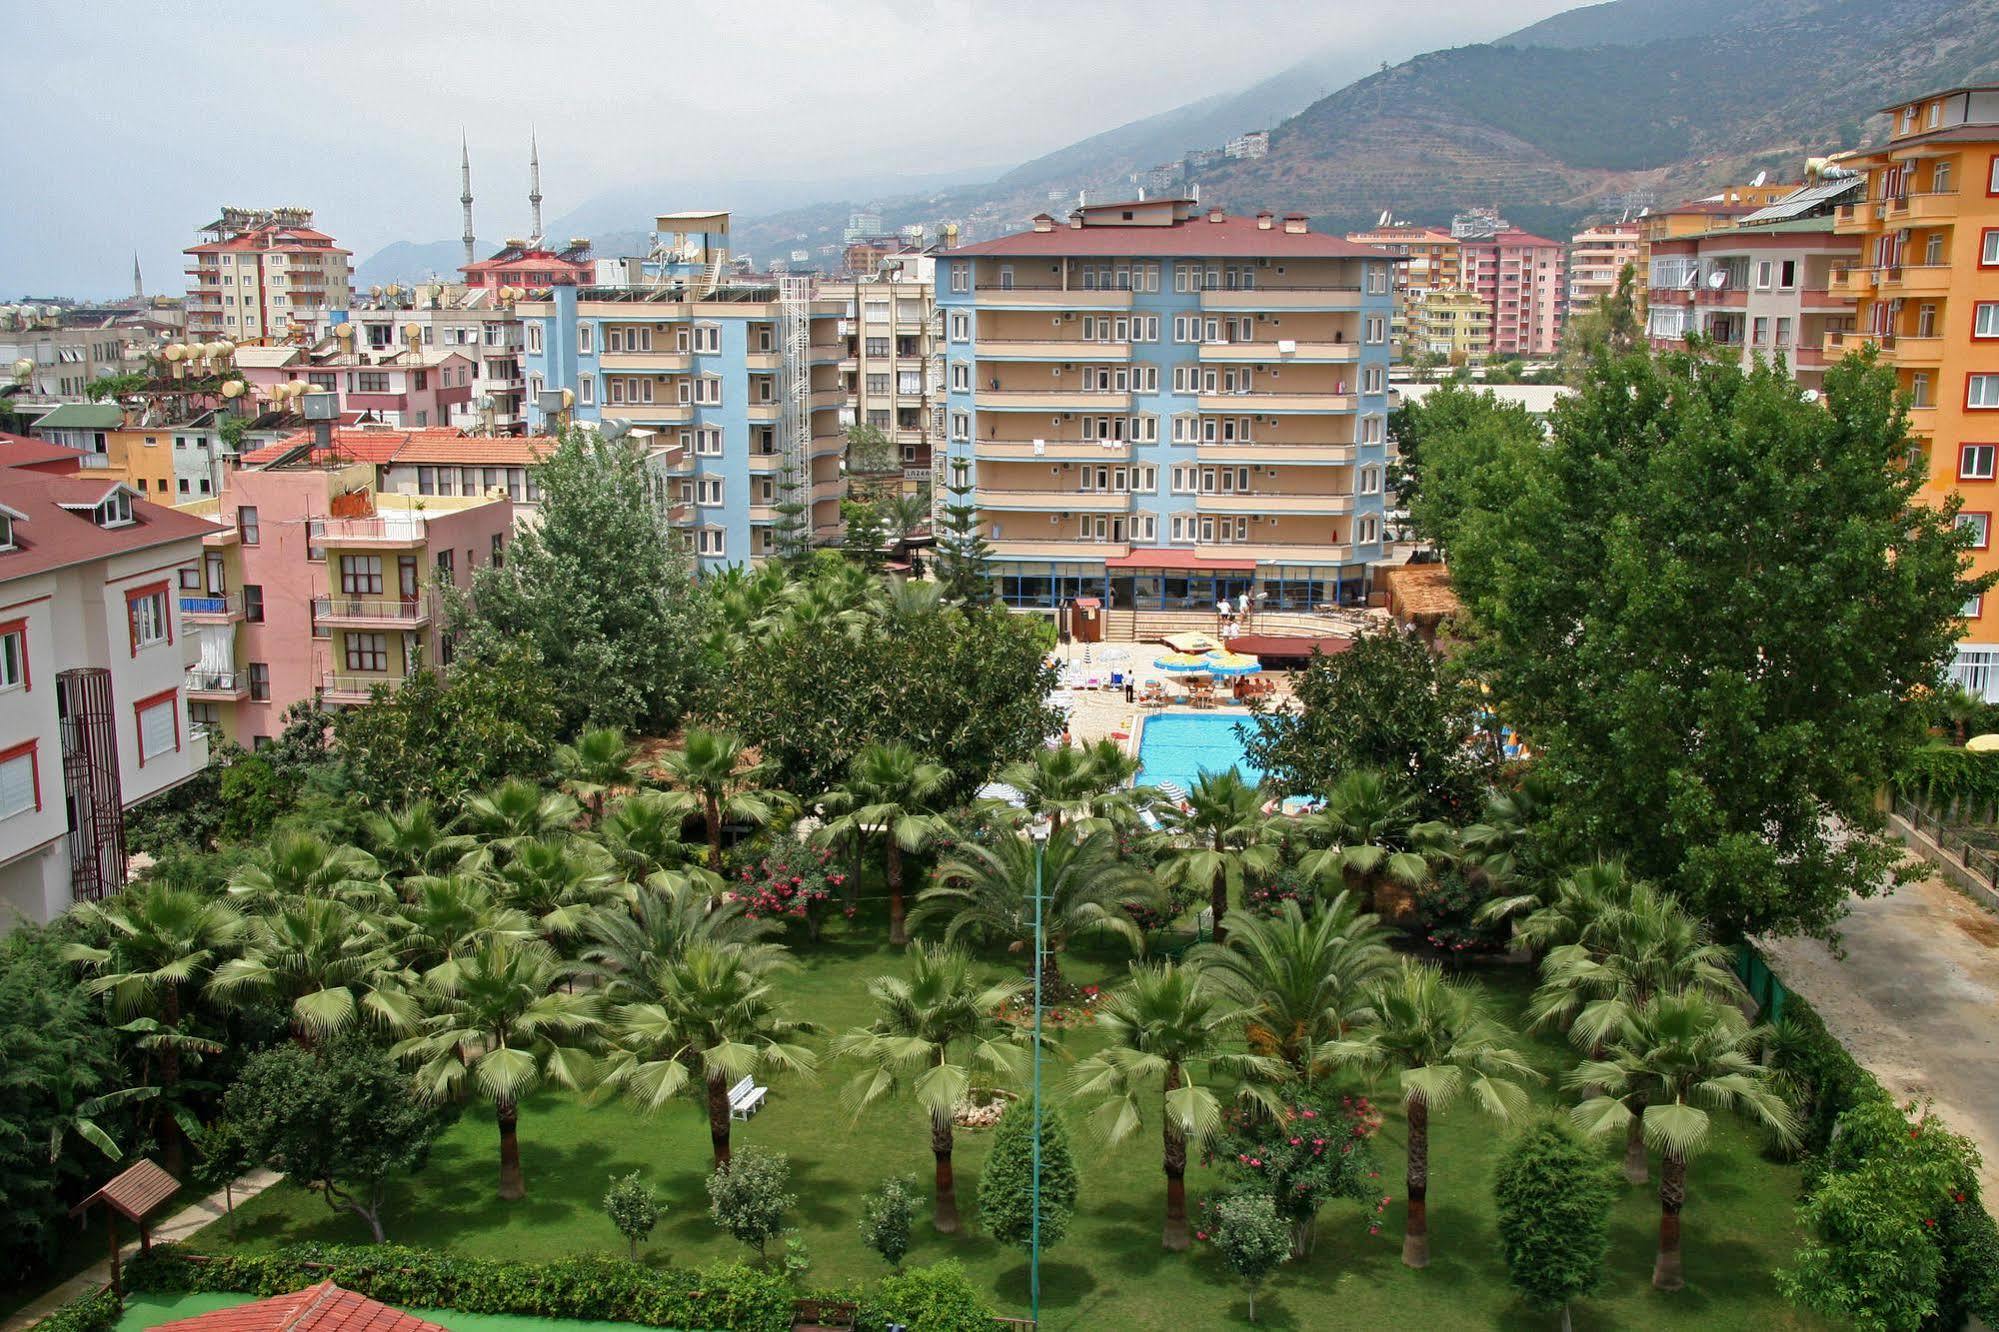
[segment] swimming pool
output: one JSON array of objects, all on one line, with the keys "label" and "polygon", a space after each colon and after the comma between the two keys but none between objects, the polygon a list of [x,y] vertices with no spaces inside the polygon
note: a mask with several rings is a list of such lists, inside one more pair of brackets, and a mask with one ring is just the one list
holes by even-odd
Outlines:
[{"label": "swimming pool", "polygon": [[1169,780],[1191,790],[1202,771],[1219,772],[1234,766],[1248,782],[1260,782],[1265,773],[1248,760],[1235,728],[1247,722],[1247,714],[1201,713],[1193,714],[1159,714],[1144,719],[1140,739],[1141,784],[1155,784]]}]

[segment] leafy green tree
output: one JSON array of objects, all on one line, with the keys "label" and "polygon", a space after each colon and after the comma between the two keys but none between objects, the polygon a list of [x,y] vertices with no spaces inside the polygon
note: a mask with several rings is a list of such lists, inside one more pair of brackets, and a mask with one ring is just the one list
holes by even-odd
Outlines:
[{"label": "leafy green tree", "polygon": [[1866,895],[1895,880],[1904,852],[1882,838],[1875,796],[1922,737],[1921,689],[1938,686],[1965,600],[1992,580],[1965,577],[1967,532],[1954,528],[1954,507],[1925,503],[1926,469],[1906,466],[1910,443],[1892,372],[1859,355],[1828,371],[1822,402],[1803,402],[1789,376],[1766,366],[1750,372],[1695,352],[1598,360],[1578,393],[1555,414],[1550,440],[1472,431],[1458,448],[1432,449],[1425,480],[1466,497],[1435,533],[1449,551],[1455,585],[1479,632],[1470,652],[1511,721],[1536,739],[1586,842],[1620,848],[1640,875],[1675,891],[1727,941],[1748,933],[1830,933],[1854,891]]},{"label": "leafy green tree", "polygon": [[1021,1034],[1018,1028],[996,1016],[1022,990],[1019,982],[986,983],[977,976],[968,958],[949,946],[909,948],[910,976],[877,976],[867,986],[877,1014],[869,1025],[845,1032],[833,1045],[834,1056],[862,1064],[862,1070],[849,1085],[847,1096],[857,1115],[886,1099],[909,1095],[926,1111],[935,1170],[935,1228],[941,1233],[956,1233],[959,1223],[953,1166],[955,1111],[980,1075],[1002,1077],[1019,1073]]},{"label": "leafy green tree", "polygon": [[367,1223],[375,1243],[386,1242],[382,1214],[391,1180],[422,1171],[441,1125],[437,1112],[417,1096],[409,1080],[380,1050],[363,1042],[343,1039],[311,1051],[295,1044],[278,1045],[249,1058],[224,1100],[224,1115],[244,1153],[287,1176],[293,1184],[318,1191],[330,1209],[353,1213]]},{"label": "leafy green tree", "polygon": [[951,480],[946,489],[951,499],[944,507],[937,553],[938,577],[948,600],[969,604],[988,603],[992,598],[991,547],[984,535],[968,460],[960,456],[950,459]]},{"label": "leafy green tree", "polygon": [[898,947],[908,944],[904,899],[904,854],[921,851],[947,829],[938,808],[951,776],[943,766],[924,758],[904,743],[867,745],[854,757],[845,783],[824,795],[824,806],[837,814],[825,824],[824,835],[830,841],[849,836],[862,843],[878,838],[883,845],[884,880],[889,902],[889,944]]},{"label": "leafy green tree", "polygon": [[1214,943],[1223,943],[1228,935],[1225,920],[1231,896],[1241,897],[1247,878],[1274,870],[1282,862],[1277,827],[1263,811],[1267,798],[1262,787],[1246,782],[1234,767],[1218,772],[1201,771],[1183,806],[1166,806],[1158,812],[1168,846],[1159,872],[1166,883],[1178,883],[1209,894]]},{"label": "leafy green tree", "polygon": [[976,1284],[955,1260],[945,1260],[923,1268],[914,1268],[883,1278],[863,1301],[863,1327],[898,1325],[927,1332],[989,1332],[995,1315]]},{"label": "leafy green tree", "polygon": [[874,501],[849,499],[841,502],[843,530],[842,544],[847,555],[861,567],[878,572],[885,563],[886,530],[878,504]]},{"label": "leafy green tree", "polygon": [[[1025,1250],[1035,1239],[1035,1194],[1033,1176],[1034,1101],[1031,1095],[1015,1099],[1005,1110],[995,1132],[992,1148],[979,1184],[980,1228],[1000,1243]],[[1043,1251],[1061,1242],[1068,1232],[1080,1192],[1079,1175],[1060,1113],[1045,1108],[1042,1116],[1038,1243]]]},{"label": "leafy green tree", "polygon": [[1274,1110],[1264,1105],[1231,1108],[1225,1115],[1224,1128],[1208,1145],[1207,1158],[1230,1183],[1229,1193],[1257,1193],[1266,1197],[1289,1229],[1291,1257],[1307,1258],[1314,1242],[1317,1216],[1330,1199],[1374,1202],[1368,1233],[1378,1234],[1378,1215],[1388,1200],[1379,1191],[1380,1164],[1373,1141],[1382,1119],[1366,1097],[1342,1097],[1337,1107],[1307,1085],[1293,1083]]},{"label": "leafy green tree", "polygon": [[1502,1122],[1524,1111],[1528,1099],[1522,1084],[1540,1077],[1507,1042],[1509,1034],[1490,1014],[1479,992],[1469,985],[1449,980],[1437,966],[1404,959],[1398,973],[1370,988],[1371,1021],[1351,1035],[1321,1046],[1320,1057],[1328,1062],[1358,1067],[1372,1075],[1392,1069],[1398,1079],[1407,1122],[1407,1216],[1402,1257],[1407,1267],[1427,1267],[1430,1257],[1426,1206],[1430,1173],[1429,1121],[1468,1091],[1477,1107]]},{"label": "leafy green tree", "polygon": [[1646,346],[1642,297],[1636,285],[1636,266],[1628,261],[1620,269],[1614,289],[1580,311],[1572,311],[1561,338],[1560,363],[1563,381],[1573,385],[1582,383],[1600,357],[1622,358]]},{"label": "leafy green tree", "polygon": [[849,472],[861,476],[877,476],[900,472],[893,443],[884,431],[862,421],[848,426],[846,431],[847,447],[846,459]]},{"label": "leafy green tree", "polygon": [[1463,514],[1482,514],[1486,503],[1498,495],[1500,482],[1487,472],[1516,464],[1526,450],[1544,439],[1542,424],[1519,403],[1502,403],[1494,394],[1472,383],[1448,383],[1427,394],[1420,402],[1406,403],[1392,414],[1390,426],[1400,458],[1390,472],[1394,490],[1410,512],[1412,524],[1422,539],[1443,544],[1446,550]]},{"label": "leafy green tree", "polygon": [[756,1248],[759,1263],[768,1263],[767,1244],[784,1233],[787,1216],[798,1200],[789,1192],[790,1168],[787,1156],[750,1146],[730,1160],[720,1161],[707,1180],[711,1217],[718,1226],[741,1243]]},{"label": "leafy green tree", "polygon": [[878,1189],[863,1195],[859,1228],[864,1245],[879,1255],[898,1273],[910,1245],[918,1183],[913,1175],[886,1179]]},{"label": "leafy green tree", "polygon": [[774,771],[768,758],[752,760],[743,738],[726,732],[689,728],[681,749],[664,755],[660,765],[685,802],[682,813],[696,813],[702,819],[707,839],[707,868],[718,875],[722,869],[722,831],[727,822],[757,826],[771,822],[787,804],[781,794],[764,788],[760,783]]},{"label": "leafy green tree", "polygon": [[1162,1240],[1165,1249],[1183,1252],[1190,1243],[1185,1200],[1185,1175],[1189,1143],[1204,1143],[1223,1127],[1223,1102],[1209,1083],[1235,1084],[1237,1096],[1257,1100],[1275,1112],[1279,1105],[1269,1086],[1284,1066],[1272,1059],[1228,1050],[1228,1039],[1241,1018],[1195,970],[1168,962],[1148,967],[1132,964],[1129,980],[1100,1003],[1098,1025],[1107,1045],[1077,1065],[1070,1080],[1070,1092],[1082,1101],[1097,1103],[1090,1120],[1106,1142],[1115,1146],[1143,1127],[1146,1106],[1156,1096],[1162,1123],[1162,1165],[1166,1180],[1166,1206]]},{"label": "leafy green tree", "polygon": [[1238,1194],[1223,1199],[1215,1207],[1216,1226],[1212,1240],[1225,1262],[1244,1284],[1248,1302],[1248,1320],[1255,1323],[1255,1296],[1272,1272],[1292,1257],[1289,1230],[1277,1214],[1270,1197],[1262,1194]]},{"label": "leafy green tree", "polygon": [[1609,1218],[1618,1195],[1614,1174],[1572,1128],[1557,1118],[1534,1124],[1511,1144],[1500,1162],[1495,1187],[1499,1231],[1510,1283],[1533,1308],[1561,1312],[1563,1332],[1571,1327],[1569,1304],[1598,1288],[1610,1243]]},{"label": "leafy green tree", "polygon": [[878,511],[887,536],[891,541],[901,543],[920,533],[930,525],[932,513],[932,498],[929,485],[925,483],[914,493],[898,493],[885,497],[878,502]]},{"label": "leafy green tree", "polygon": [[454,603],[451,618],[461,661],[488,659],[518,641],[532,645],[555,688],[560,731],[573,734],[587,725],[617,727],[629,732],[665,734],[676,724],[699,687],[701,600],[692,594],[690,556],[665,519],[642,446],[628,439],[608,439],[593,431],[568,430],[536,472],[542,495],[540,522],[516,535],[503,560],[477,569],[469,602]]},{"label": "leafy green tree", "polygon": [[411,979],[444,984],[464,961],[494,939],[521,941],[537,936],[536,922],[524,911],[502,903],[489,877],[463,873],[440,876],[411,876],[402,883],[402,901],[372,925],[387,940],[397,962]]},{"label": "leafy green tree", "polygon": [[1362,768],[1400,774],[1416,795],[1421,818],[1466,821],[1478,807],[1497,772],[1498,751],[1481,718],[1483,708],[1476,688],[1454,659],[1437,655],[1418,637],[1395,628],[1361,634],[1345,653],[1315,656],[1303,675],[1294,679],[1295,708],[1255,710],[1245,741],[1246,755],[1286,790],[1324,794],[1347,772]]},{"label": "leafy green tree", "polygon": [[655,1190],[645,1183],[641,1172],[634,1171],[624,1176],[613,1178],[603,1201],[604,1208],[614,1226],[628,1241],[630,1260],[638,1261],[639,1247],[656,1227],[664,1209]]}]

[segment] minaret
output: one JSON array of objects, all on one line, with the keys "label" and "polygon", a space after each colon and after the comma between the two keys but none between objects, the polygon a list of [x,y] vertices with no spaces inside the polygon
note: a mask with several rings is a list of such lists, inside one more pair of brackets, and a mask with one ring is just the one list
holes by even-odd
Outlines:
[{"label": "minaret", "polygon": [[476,262],[475,241],[473,218],[473,198],[469,162],[469,147],[461,130],[461,201],[463,216],[463,229],[462,240],[464,248],[465,263],[468,267]]},{"label": "minaret", "polygon": [[539,246],[543,237],[541,209],[543,197],[540,189],[539,180],[538,145],[531,131],[531,186],[530,199],[532,214],[531,244]]},{"label": "minaret", "polygon": [[144,304],[145,298],[139,256],[135,251],[133,267],[133,298],[136,303]]}]

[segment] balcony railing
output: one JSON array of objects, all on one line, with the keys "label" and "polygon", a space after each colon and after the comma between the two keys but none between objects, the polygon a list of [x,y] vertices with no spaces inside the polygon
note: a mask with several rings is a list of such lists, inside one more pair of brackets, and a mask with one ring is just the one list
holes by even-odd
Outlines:
[{"label": "balcony railing", "polygon": [[243,614],[240,593],[210,594],[196,594],[182,593],[179,597],[179,608],[185,618],[221,619],[234,618]]},{"label": "balcony railing", "polygon": [[360,621],[412,625],[421,623],[431,616],[431,608],[428,598],[421,596],[409,598],[370,598],[346,596],[329,596],[314,599],[311,605],[315,622]]},{"label": "balcony railing", "polygon": [[309,540],[314,545],[336,545],[359,542],[391,542],[422,543],[426,536],[426,520],[420,516],[412,514],[388,518],[331,518],[310,520],[308,526]]},{"label": "balcony railing", "polygon": [[231,671],[206,671],[198,669],[191,669],[186,672],[184,684],[190,694],[203,694],[237,696],[248,693],[248,678],[247,674]]},{"label": "balcony railing", "polygon": [[393,689],[402,682],[402,677],[376,674],[326,673],[321,677],[321,692],[325,697],[344,700],[365,701],[377,685]]}]

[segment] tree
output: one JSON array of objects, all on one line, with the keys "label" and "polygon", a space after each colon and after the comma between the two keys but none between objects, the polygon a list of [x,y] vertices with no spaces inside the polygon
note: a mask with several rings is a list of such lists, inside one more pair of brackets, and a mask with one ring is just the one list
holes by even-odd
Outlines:
[{"label": "tree", "polygon": [[1356,1066],[1373,1075],[1390,1068],[1396,1072],[1407,1121],[1407,1216],[1402,1257],[1407,1267],[1428,1266],[1427,1188],[1430,1172],[1428,1128],[1431,1115],[1444,1113],[1460,1094],[1469,1092],[1477,1107],[1502,1122],[1522,1112],[1528,1101],[1521,1082],[1540,1078],[1518,1053],[1505,1044],[1508,1033],[1489,1013],[1482,998],[1471,986],[1448,980],[1437,966],[1404,959],[1398,973],[1370,988],[1371,1022],[1353,1035],[1321,1046],[1320,1057],[1332,1063]]},{"label": "tree", "polygon": [[477,840],[469,835],[449,832],[434,803],[424,800],[383,813],[370,812],[363,817],[362,826],[378,865],[396,877],[446,874],[477,846]]},{"label": "tree", "polygon": [[1231,895],[1240,896],[1247,876],[1273,871],[1282,860],[1274,826],[1262,810],[1267,798],[1262,787],[1246,783],[1234,767],[1218,772],[1201,772],[1183,806],[1170,806],[1159,811],[1163,831],[1170,841],[1160,875],[1169,883],[1177,882],[1209,893],[1214,943],[1226,941],[1225,919]]},{"label": "tree", "polygon": [[1299,827],[1315,848],[1300,856],[1300,870],[1312,878],[1345,883],[1385,919],[1408,920],[1415,911],[1414,892],[1431,878],[1430,857],[1443,854],[1449,840],[1448,827],[1434,821],[1419,821],[1417,799],[1389,775],[1379,770],[1351,769],[1338,776],[1327,790],[1323,808],[1299,820]]},{"label": "tree", "polygon": [[622,889],[609,854],[590,838],[564,833],[520,841],[495,877],[501,902],[529,916],[547,942],[566,955],[573,952],[572,942],[592,916],[618,902]]},{"label": "tree", "polygon": [[773,552],[778,562],[787,567],[797,567],[811,557],[813,535],[808,484],[797,463],[787,454],[778,476],[778,502],[774,507],[777,517],[771,528]]},{"label": "tree", "polygon": [[834,1044],[834,1056],[855,1060],[863,1066],[846,1093],[856,1115],[887,1098],[910,1095],[927,1111],[935,1172],[935,1228],[941,1233],[956,1233],[959,1223],[953,1167],[954,1114],[978,1075],[1007,1077],[1019,1073],[1020,1029],[996,1016],[1022,989],[1018,982],[987,984],[979,979],[967,957],[947,945],[910,947],[910,976],[877,976],[867,987],[877,1013],[870,1025],[845,1032]]},{"label": "tree", "polygon": [[818,1059],[795,1038],[813,1031],[812,1024],[792,1020],[781,1007],[770,977],[779,965],[777,959],[732,946],[703,941],[686,945],[676,959],[657,964],[648,986],[654,998],[617,1007],[611,1021],[613,1043],[602,1079],[643,1109],[655,1110],[677,1095],[698,1094],[705,1105],[715,1165],[726,1171],[732,1156],[729,1088],[739,1079],[781,1072],[811,1073]]},{"label": "tree", "polygon": [[600,980],[607,998],[617,1002],[656,1001],[660,995],[655,983],[665,966],[679,959],[689,947],[699,944],[742,948],[757,965],[774,964],[783,957],[781,945],[762,942],[782,928],[774,922],[746,918],[741,903],[711,897],[686,884],[663,881],[656,875],[631,890],[626,909],[591,913],[582,923],[584,939],[579,970]]},{"label": "tree", "polygon": [[1239,1096],[1260,1100],[1275,1111],[1278,1104],[1266,1085],[1277,1077],[1283,1065],[1269,1058],[1226,1050],[1226,1039],[1241,1019],[1202,978],[1199,971],[1168,962],[1149,967],[1131,964],[1129,980],[1100,1004],[1098,1022],[1107,1046],[1078,1064],[1069,1083],[1074,1096],[1097,1103],[1090,1120],[1108,1144],[1123,1142],[1141,1127],[1155,1086],[1162,1123],[1162,1165],[1166,1180],[1166,1206],[1162,1242],[1167,1250],[1182,1251],[1190,1245],[1184,1194],[1188,1144],[1205,1142],[1223,1127],[1222,1102],[1204,1081],[1235,1081]]},{"label": "tree", "polygon": [[495,939],[484,946],[445,979],[425,985],[426,1014],[416,1034],[397,1043],[392,1053],[415,1067],[418,1089],[433,1102],[454,1100],[472,1091],[493,1103],[499,1135],[500,1163],[498,1195],[502,1201],[518,1200],[526,1195],[517,1130],[521,1102],[546,1080],[579,1091],[594,1083],[598,1067],[590,1045],[601,1023],[598,997],[559,989],[570,973],[544,943]]},{"label": "tree", "polygon": [[899,473],[900,469],[893,443],[882,429],[864,422],[857,422],[848,426],[846,431],[847,447],[846,456],[847,470],[851,475],[873,477]]},{"label": "tree", "polygon": [[1393,967],[1386,929],[1343,891],[1307,916],[1296,902],[1286,901],[1275,918],[1243,917],[1222,945],[1198,944],[1191,959],[1202,967],[1206,980],[1245,1014],[1248,1043],[1253,1051],[1280,1059],[1308,1084],[1314,1075],[1316,1050],[1368,1016],[1367,988]]},{"label": "tree", "polygon": [[564,793],[546,791],[531,781],[512,777],[466,799],[461,824],[479,838],[491,863],[502,867],[518,846],[564,833],[576,823],[582,811],[576,800]]},{"label": "tree", "polygon": [[[1002,1114],[979,1186],[980,1226],[990,1237],[1013,1248],[1027,1249],[1036,1238],[1033,1165],[1035,1103],[1031,1095],[1015,1099]],[[1059,1243],[1066,1235],[1078,1201],[1079,1177],[1060,1113],[1043,1110],[1041,1132],[1038,1242],[1043,1251]]]},{"label": "tree", "polygon": [[560,732],[572,734],[591,724],[650,734],[670,733],[699,686],[701,601],[692,594],[690,556],[668,522],[644,450],[636,441],[570,428],[535,472],[543,496],[539,523],[517,533],[503,563],[495,561],[476,570],[469,602],[455,599],[450,616],[461,661],[489,659],[518,641],[532,645],[555,687]]},{"label": "tree", "polygon": [[274,1001],[284,1004],[295,1036],[314,1045],[341,1034],[362,1017],[390,1031],[405,1031],[416,1019],[416,1004],[404,985],[389,944],[366,915],[336,898],[290,897],[277,899],[260,914],[251,918],[244,952],[214,970],[205,992],[224,1003]]},{"label": "tree", "polygon": [[914,1176],[888,1178],[877,1190],[862,1196],[859,1228],[864,1245],[879,1255],[898,1273],[910,1244],[917,1185]]},{"label": "tree", "polygon": [[885,497],[878,502],[877,508],[887,536],[891,541],[899,544],[924,531],[931,524],[932,498],[929,483],[925,483],[914,493],[899,493]]},{"label": "tree", "polygon": [[861,567],[879,573],[885,561],[886,530],[879,506],[873,500],[843,500],[840,507],[843,525],[843,547],[848,557]]},{"label": "tree", "polygon": [[342,1040],[311,1051],[295,1044],[279,1045],[250,1057],[224,1099],[223,1110],[229,1129],[248,1156],[289,1177],[294,1184],[318,1191],[330,1209],[353,1213],[367,1223],[375,1243],[386,1242],[382,1213],[391,1179],[423,1170],[440,1125],[437,1113],[416,1095],[409,1081],[379,1050],[360,1041]]},{"label": "tree", "polygon": [[701,816],[707,837],[708,871],[721,873],[722,832],[726,821],[759,825],[770,822],[786,804],[780,795],[758,785],[773,769],[768,760],[751,761],[745,740],[731,733],[692,728],[685,733],[682,750],[666,753],[660,762],[667,776],[693,808],[689,811]]},{"label": "tree", "polygon": [[613,1178],[603,1201],[604,1208],[615,1228],[628,1240],[630,1261],[637,1262],[639,1247],[655,1228],[664,1210],[655,1190],[645,1183],[641,1172],[634,1171],[627,1175]]},{"label": "tree", "polygon": [[1602,1058],[1585,1061],[1568,1077],[1568,1085],[1593,1093],[1573,1111],[1576,1123],[1591,1136],[1624,1132],[1635,1113],[1641,1118],[1646,1142],[1661,1154],[1660,1229],[1653,1284],[1659,1290],[1679,1290],[1684,1284],[1680,1234],[1689,1159],[1707,1142],[1711,1108],[1738,1112],[1765,1127],[1783,1144],[1796,1140],[1795,1116],[1768,1082],[1768,1071],[1753,1056],[1768,1032],[1750,1026],[1733,1005],[1696,991],[1685,995],[1658,995],[1635,1009]]},{"label": "tree", "polygon": [[573,744],[557,745],[553,758],[554,771],[563,788],[588,807],[593,824],[602,818],[606,798],[611,791],[636,785],[635,765],[636,751],[627,741],[623,732],[614,727],[591,727],[585,729]]},{"label": "tree", "polygon": [[1410,512],[1415,532],[1433,542],[1450,527],[1449,519],[1466,507],[1458,483],[1473,479],[1457,457],[1460,450],[1473,449],[1489,452],[1504,443],[1540,439],[1541,424],[1518,403],[1503,403],[1488,390],[1454,379],[1429,392],[1420,401],[1406,401],[1390,415],[1389,432],[1396,444],[1397,459],[1388,467],[1387,486]]},{"label": "tree", "polygon": [[1216,1228],[1211,1241],[1246,1288],[1249,1322],[1255,1322],[1255,1295],[1273,1271],[1291,1258],[1290,1234],[1267,1195],[1241,1194],[1224,1198],[1215,1208]]},{"label": "tree", "polygon": [[1533,1125],[1509,1147],[1498,1168],[1495,1189],[1499,1231],[1511,1284],[1533,1308],[1561,1312],[1564,1332],[1570,1328],[1569,1303],[1596,1290],[1610,1245],[1609,1216],[1618,1194],[1614,1176],[1596,1153],[1564,1121],[1552,1118]]},{"label": "tree", "polygon": [[1497,749],[1487,732],[1478,691],[1455,659],[1437,655],[1415,635],[1396,628],[1362,633],[1345,653],[1315,656],[1302,676],[1294,677],[1295,707],[1280,710],[1256,707],[1245,740],[1245,755],[1286,790],[1324,794],[1343,775],[1360,768],[1387,773],[1414,793],[1420,818],[1465,821],[1476,810],[1497,771]]},{"label": "tree", "polygon": [[1560,356],[1563,381],[1573,385],[1582,383],[1600,357],[1622,358],[1645,346],[1645,327],[1641,297],[1636,286],[1636,266],[1627,261],[1620,269],[1614,289],[1580,311],[1573,311],[1562,334]]},{"label": "tree", "polygon": [[1018,790],[1027,814],[1049,820],[1051,833],[1060,833],[1065,821],[1106,818],[1114,813],[1114,806],[1128,801],[1128,793],[1122,789],[1137,773],[1137,764],[1111,739],[1091,745],[1064,744],[1039,748],[1030,757],[1003,766],[997,780]]},{"label": "tree", "polygon": [[[1637,873],[1677,893],[1727,941],[1757,933],[1831,933],[1852,891],[1866,895],[1895,880],[1904,853],[1882,839],[1874,798],[1923,736],[1922,690],[1938,687],[1965,601],[1992,580],[1965,577],[1967,532],[1954,527],[1955,508],[1925,503],[1926,469],[1907,466],[1909,439],[1892,372],[1859,355],[1827,372],[1822,402],[1805,402],[1788,375],[1768,366],[1746,371],[1695,352],[1598,360],[1579,392],[1555,414],[1551,439],[1475,429],[1425,462],[1425,481],[1464,497],[1436,534],[1449,551],[1455,586],[1478,631],[1470,653],[1510,722],[1535,737],[1583,841],[1621,849]],[[1716,607],[1755,607],[1755,614],[1714,614]]]},{"label": "tree", "polygon": [[611,803],[595,832],[628,880],[641,883],[663,875],[663,883],[698,884],[709,893],[721,892],[721,880],[700,866],[706,848],[683,840],[686,817],[685,803],[670,793],[642,789]]},{"label": "tree", "polygon": [[260,847],[229,876],[228,894],[237,903],[263,908],[313,901],[333,901],[349,905],[378,904],[387,897],[377,862],[358,847],[336,844],[315,832],[285,830],[274,835],[266,846]]},{"label": "tree", "polygon": [[1252,1193],[1266,1197],[1289,1230],[1291,1257],[1306,1258],[1314,1243],[1317,1215],[1330,1199],[1375,1202],[1368,1233],[1379,1233],[1378,1215],[1389,1200],[1379,1193],[1380,1166],[1373,1143],[1382,1119],[1367,1097],[1343,1096],[1337,1108],[1303,1084],[1292,1084],[1275,1111],[1259,1104],[1227,1110],[1222,1131],[1210,1142],[1204,1158],[1231,1181],[1231,1194]]},{"label": "tree", "polygon": [[937,553],[938,578],[948,600],[968,604],[987,603],[993,598],[990,569],[992,549],[984,534],[968,459],[954,456],[950,459],[951,481],[946,488],[951,500],[944,506]]},{"label": "tree", "polygon": [[884,851],[884,880],[889,902],[889,944],[899,947],[908,944],[903,891],[904,852],[919,852],[946,828],[937,806],[951,779],[948,770],[901,743],[869,745],[854,757],[846,784],[825,794],[825,807],[840,813],[825,825],[824,835],[829,841],[850,835],[860,840],[880,838]]},{"label": "tree", "polygon": [[381,810],[427,800],[454,808],[470,794],[511,778],[539,780],[549,768],[550,740],[560,726],[556,673],[530,644],[506,644],[482,656],[462,658],[448,672],[427,668],[414,671],[393,691],[385,691],[367,707],[340,710],[334,727],[349,786],[360,801]]},{"label": "tree", "polygon": [[791,1180],[788,1157],[750,1146],[730,1161],[721,1161],[707,1179],[711,1219],[733,1238],[756,1249],[759,1263],[768,1263],[767,1243],[784,1233],[787,1214],[796,1203],[796,1197],[786,1191]]}]

